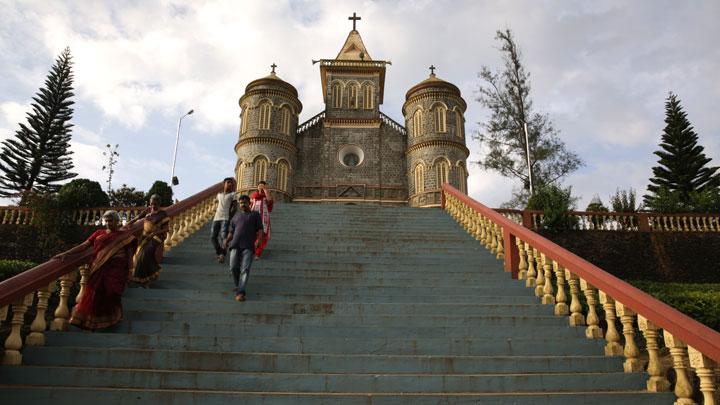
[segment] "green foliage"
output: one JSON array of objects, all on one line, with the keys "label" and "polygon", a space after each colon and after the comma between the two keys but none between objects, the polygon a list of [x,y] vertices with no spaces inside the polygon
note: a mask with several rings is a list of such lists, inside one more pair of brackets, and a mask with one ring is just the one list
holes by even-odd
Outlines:
[{"label": "green foliage", "polygon": [[654,212],[667,213],[680,213],[697,212],[701,213],[712,212],[720,212],[720,190],[693,191],[685,195],[680,190],[671,191],[664,187],[658,189],[652,201],[652,209]]},{"label": "green foliage", "polygon": [[654,211],[664,212],[695,211],[700,208],[694,205],[698,203],[698,198],[704,201],[705,197],[697,195],[693,197],[692,193],[701,193],[718,189],[720,185],[720,175],[717,168],[706,165],[712,160],[703,153],[704,148],[698,144],[698,136],[694,131],[676,96],[670,93],[666,102],[666,111],[665,126],[660,144],[661,150],[654,152],[659,158],[657,167],[653,167],[653,175],[647,188],[649,192],[644,197],[646,207]]},{"label": "green foliage", "polygon": [[720,331],[720,284],[695,284],[673,283],[665,283],[646,281],[632,281],[631,283],[638,288],[700,322],[716,330]]},{"label": "green foliage", "polygon": [[146,201],[154,194],[160,195],[160,201],[161,206],[165,207],[169,206],[173,204],[173,192],[171,187],[164,181],[156,180],[146,194]]},{"label": "green foliage", "polygon": [[52,194],[25,193],[21,201],[21,205],[31,208],[34,212],[32,225],[37,228],[37,243],[36,247],[37,251],[35,257],[40,257],[46,259],[69,248],[82,241],[82,230],[80,226],[76,224],[72,217],[73,212],[64,208],[59,204],[57,196]]},{"label": "green foliage", "polygon": [[577,224],[577,218],[570,215],[570,211],[574,209],[576,200],[571,194],[571,187],[564,189],[556,185],[547,185],[537,190],[534,195],[530,197],[526,210],[543,210],[543,218],[540,225],[541,229],[554,233],[575,228]]},{"label": "green foliage", "polygon": [[109,197],[102,189],[100,183],[86,179],[75,179],[70,182],[62,186],[57,196],[58,202],[61,206],[67,209],[71,209],[97,207],[104,207],[109,206]]},{"label": "green foliage", "polygon": [[[497,31],[496,38],[501,44],[500,50],[503,54],[504,68],[500,73],[494,73],[484,66],[479,75],[486,84],[479,88],[477,101],[490,110],[491,114],[490,119],[482,124],[483,130],[476,137],[487,152],[478,162],[483,169],[496,171],[505,177],[519,180],[523,189],[529,189],[529,179],[526,147],[528,142],[533,185],[537,188],[554,183],[583,165],[582,159],[575,153],[567,149],[547,115],[533,111],[530,90],[529,74],[523,67],[520,54],[510,30]],[[520,201],[526,201],[524,193],[516,193],[510,205],[518,205]],[[527,143],[524,128],[525,122],[528,128]]]},{"label": "green foliage", "polygon": [[585,211],[592,212],[608,212],[608,208],[604,206],[604,205],[597,194],[596,194],[586,208]]},{"label": "green foliage", "polygon": [[36,266],[36,263],[30,261],[20,260],[0,260],[0,282],[10,278],[27,270],[31,268]]},{"label": "green foliage", "polygon": [[637,212],[643,209],[643,204],[636,204],[636,194],[635,190],[631,188],[627,190],[617,188],[615,194],[610,197],[610,201],[613,212],[625,212],[632,213]]},{"label": "green foliage", "polygon": [[71,137],[71,120],[73,112],[71,98],[74,94],[72,90],[73,77],[70,51],[67,47],[57,58],[45,81],[45,86],[40,89],[33,99],[31,112],[27,113],[27,124],[20,123],[14,137],[3,141],[0,153],[0,197],[19,196],[23,193],[30,192],[44,193],[57,191],[60,187],[55,183],[75,177],[76,173],[71,173],[73,166],[69,144]]},{"label": "green foliage", "polygon": [[138,207],[145,206],[145,194],[141,191],[136,190],[134,187],[128,187],[125,183],[118,189],[114,190],[109,193],[110,205],[114,207]]}]

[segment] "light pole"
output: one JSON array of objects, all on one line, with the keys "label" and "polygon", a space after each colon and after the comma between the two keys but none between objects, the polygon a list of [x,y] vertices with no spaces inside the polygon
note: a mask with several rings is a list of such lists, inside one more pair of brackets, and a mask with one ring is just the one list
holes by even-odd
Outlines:
[{"label": "light pole", "polygon": [[171,184],[172,186],[180,184],[178,178],[174,175],[175,171],[175,167],[178,147],[180,130],[182,121],[182,119],[189,115],[193,114],[194,110],[192,109],[185,114],[179,118],[178,123],[177,129],[176,138],[174,149],[173,160],[171,175]]},{"label": "light pole", "polygon": [[530,194],[532,197],[533,193],[533,185],[532,172],[530,158],[529,138],[528,131],[528,126],[526,122],[523,122],[524,126],[524,130],[526,143],[526,153],[528,169],[529,183]]}]

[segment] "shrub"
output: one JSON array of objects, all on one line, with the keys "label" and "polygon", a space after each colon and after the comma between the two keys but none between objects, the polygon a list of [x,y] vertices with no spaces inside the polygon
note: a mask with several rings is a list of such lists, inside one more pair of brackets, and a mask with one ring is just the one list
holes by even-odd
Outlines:
[{"label": "shrub", "polygon": [[574,209],[576,198],[572,197],[571,192],[571,187],[564,189],[556,185],[548,185],[538,189],[530,198],[526,209],[535,210],[542,210],[544,216],[541,222],[540,226],[542,230],[546,230],[552,233],[556,233],[564,230],[573,229],[577,223],[577,219],[568,213]]},{"label": "shrub", "polygon": [[664,283],[648,281],[632,281],[631,283],[638,288],[700,322],[716,330],[720,331],[720,284],[696,284],[674,283]]},{"label": "shrub", "polygon": [[36,263],[30,261],[20,260],[0,260],[0,282],[10,278],[27,270],[31,268],[36,266]]},{"label": "shrub", "polygon": [[37,256],[44,260],[81,242],[83,238],[83,231],[81,227],[74,222],[72,217],[73,212],[65,209],[60,206],[56,195],[52,194],[26,193],[23,197],[21,205],[31,208],[34,212],[32,225],[37,231]]}]

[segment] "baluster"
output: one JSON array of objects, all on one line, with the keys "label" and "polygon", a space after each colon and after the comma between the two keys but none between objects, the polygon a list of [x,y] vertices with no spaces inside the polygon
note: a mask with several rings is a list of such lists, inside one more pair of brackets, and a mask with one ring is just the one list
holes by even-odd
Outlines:
[{"label": "baluster", "polygon": [[22,361],[22,355],[20,352],[22,345],[21,330],[24,323],[24,316],[28,306],[32,306],[33,297],[34,293],[31,293],[13,303],[12,308],[13,316],[11,322],[11,331],[4,343],[5,345],[5,349],[4,356],[2,360],[2,364],[7,365],[19,365]]},{"label": "baluster", "polygon": [[80,288],[75,301],[79,302],[85,293],[87,281],[89,274],[90,270],[88,265],[83,265],[79,267],[80,281]]},{"label": "baluster", "polygon": [[47,327],[47,323],[45,317],[46,310],[48,306],[48,300],[55,286],[55,282],[51,282],[49,285],[42,288],[37,291],[37,296],[38,298],[36,306],[36,316],[32,323],[30,328],[31,332],[26,338],[25,344],[28,346],[40,346],[44,345],[45,341],[44,333]]},{"label": "baluster", "polygon": [[536,279],[537,273],[535,268],[533,248],[530,247],[529,243],[525,242],[524,245],[524,250],[527,256],[528,269],[527,271],[526,284],[525,284],[527,288],[534,288],[536,285]]},{"label": "baluster", "polygon": [[715,374],[714,370],[717,366],[716,362],[702,354],[702,353],[690,346],[687,346],[688,350],[690,366],[694,368],[696,374],[700,380],[700,391],[703,393],[703,405],[716,405],[715,397],[716,387]]},{"label": "baluster", "polygon": [[541,254],[542,264],[543,262],[544,276],[545,280],[544,280],[542,300],[541,299],[542,304],[550,305],[555,304],[554,290],[552,282],[552,265],[550,259],[546,258],[545,254]]},{"label": "baluster", "polygon": [[625,344],[623,353],[626,359],[623,365],[625,373],[629,373],[642,371],[644,366],[643,361],[639,359],[640,351],[634,339],[635,335],[634,322],[636,316],[635,312],[623,304],[616,301],[616,309],[617,313],[620,317],[621,323],[623,327],[623,334],[625,338]]},{"label": "baluster", "polygon": [[665,346],[668,347],[673,362],[673,366],[676,376],[676,381],[674,391],[677,398],[675,405],[696,405],[696,403],[692,398],[693,392],[693,388],[687,372],[688,364],[688,360],[687,347],[685,343],[676,338],[665,329],[663,335]]},{"label": "baluster", "polygon": [[600,301],[602,303],[605,313],[605,317],[607,324],[607,329],[605,335],[606,344],[605,349],[605,356],[618,356],[623,354],[623,348],[620,342],[620,336],[616,327],[616,306],[613,299],[602,291],[598,290]]},{"label": "baluster", "polygon": [[645,338],[648,355],[648,362],[647,371],[650,377],[647,382],[647,390],[653,392],[662,392],[670,390],[670,383],[666,377],[666,373],[659,356],[659,348],[657,339],[659,335],[659,328],[653,323],[641,315],[638,315],[638,325]]},{"label": "baluster", "polygon": [[504,259],[504,253],[503,240],[502,235],[503,237],[503,231],[501,227],[495,223],[494,228],[495,230],[497,250],[496,259],[500,260]]},{"label": "baluster", "polygon": [[544,294],[545,274],[543,264],[542,257],[539,251],[534,248],[533,251],[535,256],[536,270],[537,271],[535,293],[536,297],[542,298]]},{"label": "baluster", "polygon": [[567,298],[565,290],[565,271],[559,265],[555,260],[552,261],[553,269],[555,274],[557,286],[557,291],[555,297],[555,301],[554,314],[558,316],[563,316],[569,314],[569,309],[567,303]]},{"label": "baluster", "polygon": [[171,217],[168,223],[168,230],[166,238],[164,242],[164,251],[167,252],[172,248],[172,238],[174,230],[175,218]]},{"label": "baluster", "polygon": [[580,285],[586,298],[586,300],[588,307],[588,313],[586,319],[587,327],[585,331],[586,338],[591,339],[599,339],[603,338],[603,332],[599,325],[599,319],[595,307],[598,302],[596,298],[596,289],[584,279],[580,279]]},{"label": "baluster", "polygon": [[494,226],[494,225],[488,218],[487,222],[488,230],[488,236],[489,240],[490,250],[493,254],[497,254],[498,249],[497,242],[496,234]]},{"label": "baluster", "polygon": [[473,223],[473,228],[472,235],[476,241],[480,241],[481,240],[482,232],[481,215],[477,212],[472,213]]},{"label": "baluster", "polygon": [[682,226],[681,230],[683,230],[687,232],[690,231],[690,227],[688,225],[688,220],[687,216],[683,216],[682,219]]},{"label": "baluster", "polygon": [[709,219],[705,216],[703,216],[702,219],[702,228],[704,232],[710,231],[709,230],[707,219]]},{"label": "baluster", "polygon": [[55,319],[51,322],[50,330],[55,331],[67,331],[69,327],[69,316],[70,314],[68,304],[68,298],[70,294],[70,290],[76,279],[76,274],[74,271],[65,275],[60,278],[60,284],[59,303],[54,313]]},{"label": "baluster", "polygon": [[519,239],[521,238],[516,237],[515,240],[518,250],[519,261],[518,268],[518,280],[522,280],[526,278],[528,269],[528,265],[525,256],[524,243]]},{"label": "baluster", "polygon": [[572,273],[569,269],[565,269],[565,278],[567,279],[571,296],[571,301],[569,309],[570,312],[569,321],[570,326],[580,326],[585,325],[585,318],[582,312],[582,306],[579,299],[579,285],[580,281],[578,276]]}]

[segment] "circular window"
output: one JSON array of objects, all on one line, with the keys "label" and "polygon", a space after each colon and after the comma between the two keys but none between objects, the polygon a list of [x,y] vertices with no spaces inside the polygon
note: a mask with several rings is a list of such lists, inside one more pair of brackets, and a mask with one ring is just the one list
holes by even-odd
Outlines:
[{"label": "circular window", "polygon": [[344,145],[340,150],[338,154],[339,162],[343,165],[347,167],[355,167],[359,165],[363,162],[364,158],[364,153],[361,148],[355,145]]}]

